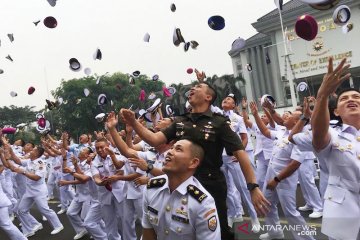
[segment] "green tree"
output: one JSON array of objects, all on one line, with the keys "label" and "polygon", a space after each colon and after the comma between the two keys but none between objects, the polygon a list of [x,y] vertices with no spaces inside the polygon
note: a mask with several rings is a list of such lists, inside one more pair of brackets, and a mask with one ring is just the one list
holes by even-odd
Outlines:
[{"label": "green tree", "polygon": [[14,127],[19,124],[22,123],[27,123],[27,124],[32,122],[35,121],[36,111],[34,111],[34,106],[17,107],[13,105],[9,106],[11,107],[4,107],[0,108],[0,126],[10,125]]},{"label": "green tree", "polygon": [[[122,108],[128,108],[132,105],[133,110],[148,107],[153,101],[140,102],[138,98],[141,89],[145,90],[148,95],[151,92],[156,92],[158,97],[163,98],[162,91],[163,82],[159,80],[155,81],[150,80],[147,76],[141,75],[135,79],[135,85],[130,85],[128,75],[120,73],[116,73],[112,75],[86,77],[79,79],[73,79],[66,81],[62,81],[60,86],[56,90],[52,92],[53,96],[57,99],[62,98],[64,102],[58,107],[46,114],[50,116],[47,119],[51,118],[53,127],[56,132],[69,131],[75,139],[82,133],[91,133],[96,130],[100,130],[104,128],[104,123],[99,123],[95,120],[95,116],[100,113],[107,113],[111,111],[118,111]],[[107,104],[100,106],[98,104],[98,95],[105,94],[108,100]],[[86,87],[91,93],[86,97],[83,92]],[[96,84],[98,77],[100,77],[100,83]],[[80,103],[78,99],[82,99]]]}]

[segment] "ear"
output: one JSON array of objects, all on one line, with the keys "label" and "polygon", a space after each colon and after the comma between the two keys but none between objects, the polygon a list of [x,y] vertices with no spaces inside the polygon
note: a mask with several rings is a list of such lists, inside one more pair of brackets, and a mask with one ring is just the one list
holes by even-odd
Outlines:
[{"label": "ear", "polygon": [[190,169],[195,169],[199,166],[200,162],[200,159],[198,158],[193,158],[190,162],[189,166],[187,167]]},{"label": "ear", "polygon": [[205,99],[209,102],[213,101],[212,100],[212,96],[210,94],[206,94],[206,98]]},{"label": "ear", "polygon": [[339,114],[337,109],[338,108],[334,109],[334,112],[335,116],[339,116]]}]

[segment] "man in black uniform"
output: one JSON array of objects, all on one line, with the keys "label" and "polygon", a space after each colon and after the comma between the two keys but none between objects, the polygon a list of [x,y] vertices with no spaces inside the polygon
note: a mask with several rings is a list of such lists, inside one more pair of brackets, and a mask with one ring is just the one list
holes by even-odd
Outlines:
[{"label": "man in black uniform", "polygon": [[174,122],[167,128],[157,133],[152,132],[136,121],[134,112],[123,108],[120,112],[120,116],[124,123],[131,125],[140,137],[146,142],[152,146],[154,146],[174,140],[184,139],[182,138],[192,139],[203,146],[205,153],[205,157],[201,165],[197,170],[194,176],[198,179],[208,192],[213,196],[218,212],[220,222],[222,239],[226,240],[233,239],[233,235],[229,231],[227,220],[226,198],[227,192],[225,178],[220,169],[222,162],[222,154],[224,147],[228,154],[232,154],[239,162],[251,192],[252,200],[255,208],[260,215],[266,214],[269,203],[262,194],[256,183],[256,179],[248,157],[245,151],[238,135],[230,129],[229,120],[223,116],[210,111],[210,105],[216,100],[216,92],[209,84],[202,82],[191,88],[188,99],[192,107],[192,111],[176,118]]}]

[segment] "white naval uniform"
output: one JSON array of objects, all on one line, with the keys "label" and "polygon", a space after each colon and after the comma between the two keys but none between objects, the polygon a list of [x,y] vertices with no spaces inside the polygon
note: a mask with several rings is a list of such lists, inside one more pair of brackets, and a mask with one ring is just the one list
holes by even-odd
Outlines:
[{"label": "white naval uniform", "polygon": [[[87,214],[88,211],[90,206],[90,195],[88,182],[85,183],[76,185],[76,190],[74,198],[68,208],[66,213],[74,229],[77,234],[85,230],[84,224],[82,219],[84,219]],[[78,163],[80,168],[80,169],[83,173],[90,170],[90,165],[87,164],[86,160],[82,160],[84,161]],[[76,170],[75,169],[74,166],[72,169]]]},{"label": "white naval uniform", "polygon": [[[292,137],[294,142],[300,150],[301,151],[314,151],[312,144],[312,131],[308,130],[296,134]],[[320,174],[319,191],[322,198],[324,197],[324,194],[327,187],[329,175],[329,172],[326,161],[321,155],[318,155],[317,157],[320,169]]]},{"label": "white naval uniform", "polygon": [[[66,185],[64,186],[59,186],[60,199],[61,205],[61,209],[66,210],[69,206],[75,195],[74,191],[73,190],[72,185]],[[57,156],[58,160],[61,165],[61,167],[59,173],[58,173],[56,182],[58,182],[61,180],[65,180],[70,181],[74,180],[74,178],[71,174],[62,172],[63,164],[64,162],[61,155]],[[67,167],[72,167],[73,165],[71,160],[72,152],[68,151],[70,152],[67,152],[67,162],[66,160]]]},{"label": "white naval uniform", "polygon": [[[263,189],[264,195],[271,204],[269,213],[266,215],[265,220],[266,224],[273,226],[268,233],[270,236],[277,234],[275,226],[280,224],[279,214],[278,213],[277,204],[280,203],[285,216],[287,219],[289,224],[293,226],[303,226],[302,229],[307,227],[304,219],[300,214],[296,208],[296,192],[298,176],[298,172],[296,171],[290,176],[282,180],[273,191],[266,188],[267,182],[273,179],[293,160],[301,162],[301,152],[297,147],[288,140],[289,132],[288,130],[280,130],[278,131],[271,131],[271,138],[274,139],[274,143],[273,152],[265,179],[265,183]],[[300,232],[295,231],[290,231],[295,239],[315,239],[311,236],[301,236]]]},{"label": "white naval uniform", "polygon": [[[122,229],[123,233],[122,235],[123,239],[133,240],[137,239],[135,226],[135,222],[136,218],[141,221],[142,217],[142,202],[143,194],[145,187],[144,185],[139,185],[141,186],[136,187],[133,181],[125,181],[125,190],[126,196],[124,200],[123,209],[123,224]],[[125,175],[133,174],[134,173],[138,173],[144,175],[147,173],[137,168],[132,167],[128,159],[124,159],[126,164],[124,165],[125,171]],[[142,158],[139,154],[138,156]]]},{"label": "white naval uniform", "polygon": [[49,197],[54,197],[54,188],[59,185],[57,183],[58,176],[60,176],[62,170],[61,165],[62,158],[61,156],[57,156],[55,157],[49,157],[47,160],[47,166],[49,169],[47,182],[48,196]]},{"label": "white naval uniform", "polygon": [[[253,123],[251,128],[250,128],[256,135],[256,144],[255,149],[254,158],[257,158],[256,167],[257,165],[256,172],[256,178],[259,185],[260,189],[263,189],[265,178],[272,152],[273,148],[273,140],[268,138],[263,135],[256,124],[257,123]],[[272,128],[268,123],[267,128],[270,130],[278,130],[278,127]]]},{"label": "white naval uniform", "polygon": [[[102,212],[98,194],[98,187],[95,183],[93,179],[90,179],[88,182],[89,187],[90,207],[85,218],[84,219],[84,226],[87,230],[90,235],[95,239],[93,240],[108,240],[107,235],[105,232],[105,225],[103,220],[102,219]],[[93,177],[91,170],[91,165],[89,169],[84,172],[85,176]]]},{"label": "white naval uniform", "polygon": [[22,160],[22,165],[25,166],[24,170],[31,173],[41,177],[39,181],[34,181],[28,178],[26,180],[26,191],[20,201],[18,208],[18,215],[22,225],[23,232],[26,233],[32,232],[33,225],[26,220],[31,216],[29,211],[34,202],[35,202],[38,208],[42,215],[46,217],[51,224],[54,229],[62,227],[61,223],[55,212],[49,208],[47,200],[47,190],[45,182],[46,169],[46,165],[41,158],[33,160]]},{"label": "white naval uniform", "polygon": [[349,125],[343,124],[343,126],[337,129],[329,128],[329,132],[331,139],[328,145],[316,155],[322,158],[326,161],[329,171],[329,176],[328,185],[324,197],[325,199],[323,213],[322,232],[333,239],[350,240],[360,239],[360,131]]},{"label": "white naval uniform", "polygon": [[196,178],[192,176],[182,183],[171,193],[168,184],[168,179],[166,175],[162,175],[150,180],[144,196],[143,207],[144,211],[142,223],[143,228],[154,229],[158,240],[170,239],[168,240],[189,240],[202,239],[221,240],[219,221],[214,199],[205,189]]},{"label": "white naval uniform", "polygon": [[0,183],[0,228],[4,231],[5,231],[8,236],[11,240],[25,240],[27,239],[20,231],[12,222],[9,217],[8,211],[8,207],[12,204],[3,191],[2,186]]},{"label": "white naval uniform", "polygon": [[[125,181],[117,181],[112,183],[112,191],[107,190],[105,186],[99,186],[98,189],[99,199],[101,206],[102,216],[105,223],[105,227],[107,235],[109,240],[121,240],[119,225],[121,229],[123,218],[123,205],[126,194],[125,191]],[[91,167],[92,176],[98,175],[101,177],[99,178],[111,176],[116,174],[117,170],[111,159],[109,155],[103,160],[98,154],[93,161]],[[121,161],[126,159],[122,156],[117,154],[117,159]]]},{"label": "white naval uniform", "polygon": [[[323,208],[323,203],[321,199],[319,191],[315,183],[314,172],[316,169],[314,161],[316,157],[312,151],[303,151],[298,147],[301,152],[302,162],[298,170],[299,181],[302,192],[307,206],[311,207],[314,212],[322,212]],[[308,132],[310,125],[306,125],[303,130],[303,132]]]},{"label": "white naval uniform", "polygon": [[[257,215],[251,200],[250,192],[248,191],[246,181],[238,162],[233,160],[232,156],[227,156],[225,149],[222,156],[223,160],[223,165],[224,173],[232,175],[232,182],[229,180],[226,185],[231,189],[234,187],[229,185],[234,184],[236,188],[239,192],[242,198],[236,200],[241,202],[241,199],[243,199],[249,211],[249,214],[252,219],[256,219]],[[230,126],[233,131],[239,134],[243,133],[248,134],[246,127],[241,116],[240,116],[231,110],[223,114],[228,117],[230,121]],[[228,191],[228,201],[234,200],[234,196],[229,196],[234,191]],[[255,168],[254,162],[252,162],[253,168]],[[251,139],[248,140],[251,141]]]}]

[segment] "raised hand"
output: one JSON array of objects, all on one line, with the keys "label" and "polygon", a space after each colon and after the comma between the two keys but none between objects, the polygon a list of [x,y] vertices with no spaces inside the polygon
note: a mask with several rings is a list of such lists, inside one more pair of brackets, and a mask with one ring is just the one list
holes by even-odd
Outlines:
[{"label": "raised hand", "polygon": [[104,132],[100,131],[96,132],[98,131],[94,131],[94,134],[97,140],[98,139],[104,138]]},{"label": "raised hand", "polygon": [[118,122],[118,119],[115,113],[114,112],[110,112],[108,115],[106,122],[106,127],[109,129],[113,129],[117,126]]},{"label": "raised hand", "polygon": [[247,108],[248,104],[246,98],[243,97],[241,101],[241,106],[243,109]]},{"label": "raised hand", "polygon": [[135,113],[133,111],[126,109],[124,109],[124,108],[120,110],[119,115],[121,119],[122,122],[126,124],[130,124],[132,127],[136,120],[135,117]]},{"label": "raised hand", "polygon": [[143,159],[139,158],[129,158],[130,163],[132,167],[136,167],[144,171],[146,171],[148,167],[148,166],[147,162]]},{"label": "raised hand", "polygon": [[310,108],[310,99],[309,99],[305,97],[303,103],[303,114],[306,118],[310,118],[312,114],[312,112]]},{"label": "raised hand", "polygon": [[251,101],[250,104],[250,109],[253,115],[259,114],[258,113],[258,109],[257,105],[255,101]]},{"label": "raised hand", "polygon": [[109,147],[105,147],[104,149],[107,154],[111,156],[115,155],[115,154]]},{"label": "raised hand", "polygon": [[205,71],[204,73],[203,71],[201,72],[196,69],[195,70],[195,71],[197,78],[199,82],[203,82],[206,77]]},{"label": "raised hand", "polygon": [[346,58],[342,59],[342,60],[339,65],[335,68],[335,71],[333,68],[333,58],[331,57],[329,58],[328,67],[328,72],[324,75],[322,83],[318,91],[317,96],[327,97],[334,93],[341,84],[343,82],[348,79],[351,75],[350,73],[346,73],[350,66],[350,64],[346,64]]}]

